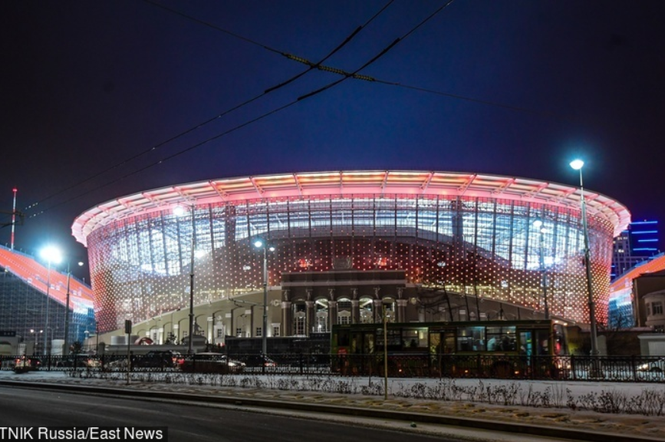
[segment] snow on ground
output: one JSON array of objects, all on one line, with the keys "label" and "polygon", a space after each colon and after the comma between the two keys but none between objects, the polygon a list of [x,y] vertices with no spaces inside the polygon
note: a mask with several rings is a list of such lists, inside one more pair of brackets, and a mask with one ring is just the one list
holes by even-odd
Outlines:
[{"label": "snow on ground", "polygon": [[562,427],[618,434],[626,434],[665,440],[665,383],[651,383],[522,381],[483,379],[441,379],[393,378],[388,380],[388,399],[384,401],[383,378],[323,376],[298,376],[243,374],[235,375],[205,375],[174,372],[154,373],[132,373],[130,386],[126,386],[126,374],[121,372],[103,374],[81,371],[75,377],[62,372],[29,372],[24,375],[2,370],[0,380],[66,383],[156,391],[162,391],[257,398],[275,400],[418,412],[505,422],[509,421],[551,427]]}]

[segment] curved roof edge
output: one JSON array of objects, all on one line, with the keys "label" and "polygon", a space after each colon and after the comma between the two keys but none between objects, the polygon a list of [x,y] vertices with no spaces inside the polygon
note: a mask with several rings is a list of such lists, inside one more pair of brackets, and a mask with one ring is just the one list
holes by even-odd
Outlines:
[{"label": "curved roof edge", "polygon": [[[98,205],[84,212],[76,218],[72,226],[72,233],[76,240],[87,246],[87,236],[96,229],[118,219],[165,209],[182,204],[202,204],[270,198],[327,195],[380,194],[405,194],[438,196],[473,196],[525,201],[579,208],[581,196],[579,187],[530,179],[484,174],[428,171],[332,171],[277,174],[218,179],[180,184],[150,190],[117,198]],[[630,214],[626,207],[605,195],[585,189],[585,199],[589,213],[600,214],[612,222],[615,237],[627,227],[630,221]]]},{"label": "curved roof edge", "polygon": [[618,277],[614,282],[611,282],[609,289],[611,298],[613,293],[629,288],[632,289],[632,280],[644,274],[652,273],[665,270],[665,253],[661,253],[650,258],[650,259],[637,264]]}]

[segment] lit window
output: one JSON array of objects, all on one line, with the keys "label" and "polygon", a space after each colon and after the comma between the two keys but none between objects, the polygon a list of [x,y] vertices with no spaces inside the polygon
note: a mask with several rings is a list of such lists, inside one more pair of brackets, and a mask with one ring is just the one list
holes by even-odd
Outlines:
[{"label": "lit window", "polygon": [[662,302],[653,302],[652,305],[652,311],[653,315],[662,315],[663,313],[663,306]]}]

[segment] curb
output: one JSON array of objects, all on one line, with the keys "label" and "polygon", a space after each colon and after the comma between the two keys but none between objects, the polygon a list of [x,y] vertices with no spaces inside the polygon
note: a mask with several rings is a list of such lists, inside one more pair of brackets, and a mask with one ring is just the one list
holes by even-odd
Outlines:
[{"label": "curb", "polygon": [[241,406],[260,407],[323,413],[359,417],[365,417],[389,420],[396,420],[480,429],[507,433],[569,439],[573,440],[599,442],[662,442],[662,439],[641,436],[549,427],[527,424],[519,424],[461,417],[436,415],[432,414],[331,405],[306,403],[291,401],[249,398],[240,398],[232,396],[212,396],[189,393],[135,390],[126,388],[118,388],[38,382],[31,382],[0,380],[0,385],[27,388],[51,390],[67,390],[93,394],[99,394],[151,399],[160,399],[183,400],[206,403],[227,404]]}]

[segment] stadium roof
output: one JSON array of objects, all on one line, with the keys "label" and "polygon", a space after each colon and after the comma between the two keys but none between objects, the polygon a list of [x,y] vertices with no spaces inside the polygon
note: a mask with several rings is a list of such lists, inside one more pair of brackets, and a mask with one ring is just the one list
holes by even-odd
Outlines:
[{"label": "stadium roof", "polygon": [[[47,281],[51,287],[48,293],[51,298],[56,300],[63,305],[66,305],[67,283],[67,275],[59,272],[52,268],[49,276],[49,269],[31,257],[22,253],[0,246],[0,266],[18,277],[28,284],[44,294],[47,294]],[[93,306],[93,294],[91,288],[72,276],[69,280],[70,302],[70,307],[77,311],[82,310],[84,311]]]},{"label": "stadium roof", "polygon": [[[220,179],[182,184],[155,189],[117,198],[99,205],[86,211],[77,217],[72,226],[72,234],[82,244],[87,245],[87,236],[97,228],[119,219],[166,209],[179,205],[204,204],[285,197],[328,195],[346,196],[362,194],[394,195],[463,196],[495,198],[510,200],[528,201],[545,204],[579,208],[581,195],[579,187],[529,179],[492,175],[465,173],[421,171],[338,171],[332,172],[294,173]],[[615,237],[630,223],[630,214],[625,206],[607,196],[585,189],[584,194],[589,213],[602,216],[612,222]]]},{"label": "stadium roof", "polygon": [[626,272],[610,284],[610,298],[615,292],[619,292],[625,289],[632,289],[632,281],[642,275],[646,274],[659,272],[665,269],[665,253],[654,256],[649,260],[638,263],[638,264]]}]

